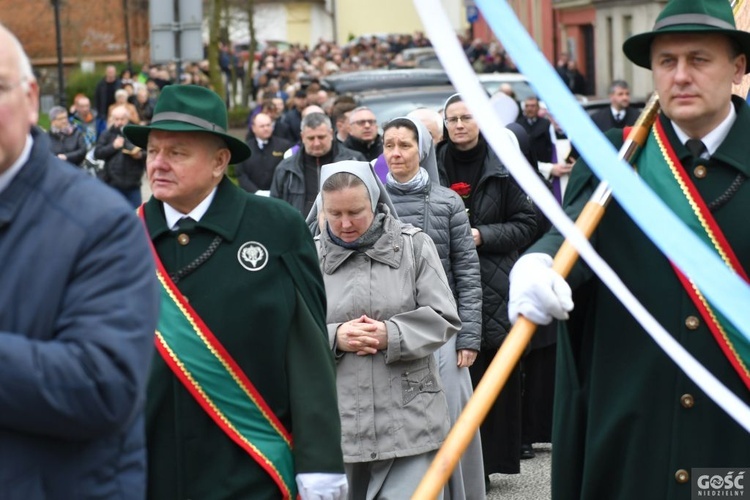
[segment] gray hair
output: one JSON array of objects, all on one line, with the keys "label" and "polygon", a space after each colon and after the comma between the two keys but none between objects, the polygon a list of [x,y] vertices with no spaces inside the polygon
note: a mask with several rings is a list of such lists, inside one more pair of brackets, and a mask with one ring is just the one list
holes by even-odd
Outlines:
[{"label": "gray hair", "polygon": [[625,90],[629,89],[629,87],[628,83],[624,80],[614,80],[610,85],[608,90],[608,94],[612,94],[618,88],[627,89]]},{"label": "gray hair", "polygon": [[303,130],[306,128],[314,129],[324,124],[325,124],[327,128],[332,130],[332,126],[330,118],[324,113],[315,112],[307,115],[302,119],[300,129]]},{"label": "gray hair", "polygon": [[357,113],[361,111],[370,111],[374,116],[374,112],[369,107],[365,106],[358,106],[351,110],[351,111],[348,116],[349,116],[349,122],[352,123],[353,116]]},{"label": "gray hair", "polygon": [[59,116],[64,114],[67,115],[67,111],[64,107],[60,106],[54,106],[49,110],[48,114],[50,121],[53,121],[59,117]]},{"label": "gray hair", "polygon": [[21,85],[24,91],[28,90],[30,82],[36,81],[30,61],[22,45],[15,35],[6,27],[0,22],[0,31],[4,32],[9,36],[12,48],[14,49],[18,56],[19,67],[18,68],[21,81]]}]

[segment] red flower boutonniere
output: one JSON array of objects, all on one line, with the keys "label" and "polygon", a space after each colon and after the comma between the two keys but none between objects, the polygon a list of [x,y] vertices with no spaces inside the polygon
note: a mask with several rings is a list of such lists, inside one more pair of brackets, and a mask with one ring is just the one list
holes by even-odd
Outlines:
[{"label": "red flower boutonniere", "polygon": [[453,183],[450,187],[450,189],[454,190],[457,194],[463,198],[467,198],[471,192],[471,185],[464,182],[459,182],[457,183]]}]

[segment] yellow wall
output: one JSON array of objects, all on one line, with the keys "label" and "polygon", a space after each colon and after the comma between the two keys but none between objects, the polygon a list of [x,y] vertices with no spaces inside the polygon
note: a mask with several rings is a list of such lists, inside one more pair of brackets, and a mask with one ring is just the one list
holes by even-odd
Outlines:
[{"label": "yellow wall", "polygon": [[311,12],[312,6],[310,2],[294,2],[286,4],[287,20],[287,41],[291,43],[300,43],[304,45],[310,44],[311,34]]},{"label": "yellow wall", "polygon": [[336,0],[336,20],[339,44],[345,44],[349,39],[350,35],[358,36],[364,34],[393,33],[404,33],[411,34],[417,31],[424,31],[422,24],[411,0]]}]

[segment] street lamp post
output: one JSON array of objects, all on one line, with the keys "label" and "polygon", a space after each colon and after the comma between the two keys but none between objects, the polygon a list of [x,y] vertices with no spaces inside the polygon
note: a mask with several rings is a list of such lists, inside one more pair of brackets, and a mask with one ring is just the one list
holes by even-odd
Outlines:
[{"label": "street lamp post", "polygon": [[130,37],[130,28],[129,15],[128,0],[123,0],[124,26],[125,34],[126,50],[127,64],[127,68],[131,73],[131,77],[133,76],[132,73],[131,44]]},{"label": "street lamp post", "polygon": [[61,32],[60,19],[60,0],[51,0],[54,9],[55,25],[56,35],[57,57],[58,83],[58,100],[60,106],[67,107],[66,104],[64,84],[63,57]]}]

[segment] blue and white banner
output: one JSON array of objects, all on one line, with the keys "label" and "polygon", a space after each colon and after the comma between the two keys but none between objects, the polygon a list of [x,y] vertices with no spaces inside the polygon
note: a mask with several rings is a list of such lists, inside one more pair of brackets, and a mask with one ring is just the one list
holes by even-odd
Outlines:
[{"label": "blue and white banner", "polygon": [[[595,126],[539,50],[505,0],[476,0],[483,16],[521,70],[597,176],[609,183],[618,202],[660,250],[696,283],[713,304],[750,340],[750,288],[735,274],[691,231],[668,208],[642,181],[627,163],[619,159],[614,148]],[[750,409],[689,354],[653,317],[637,300],[564,213],[551,194],[533,172],[525,159],[504,133],[491,133],[505,128],[493,111],[492,106],[455,36],[446,36],[454,32],[440,2],[433,0],[414,0],[415,5],[438,56],[456,88],[476,119],[488,142],[522,187],[568,240],[575,246],[581,256],[661,347],[692,380],[744,428],[750,432]]]}]

